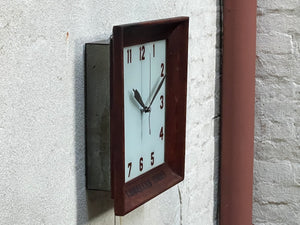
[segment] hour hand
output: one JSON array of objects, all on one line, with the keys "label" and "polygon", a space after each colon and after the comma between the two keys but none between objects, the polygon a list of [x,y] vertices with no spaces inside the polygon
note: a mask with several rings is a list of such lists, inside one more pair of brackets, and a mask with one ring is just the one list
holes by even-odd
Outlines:
[{"label": "hour hand", "polygon": [[138,91],[139,90],[133,89],[134,95],[134,97],[139,104],[140,104],[143,109],[143,111],[146,111],[147,108],[144,103],[140,94]]}]

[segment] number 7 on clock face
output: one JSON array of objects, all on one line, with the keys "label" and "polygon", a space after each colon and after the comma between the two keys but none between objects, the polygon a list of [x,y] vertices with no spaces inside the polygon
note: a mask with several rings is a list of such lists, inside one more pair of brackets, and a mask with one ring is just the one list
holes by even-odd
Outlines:
[{"label": "number 7 on clock face", "polygon": [[165,110],[166,100],[165,96],[167,79],[166,78],[166,40],[159,40],[161,41],[149,42],[132,46],[124,47],[123,52],[124,80],[124,118],[125,124],[124,128],[125,146],[125,182],[129,181],[158,166],[164,163],[165,143]]}]

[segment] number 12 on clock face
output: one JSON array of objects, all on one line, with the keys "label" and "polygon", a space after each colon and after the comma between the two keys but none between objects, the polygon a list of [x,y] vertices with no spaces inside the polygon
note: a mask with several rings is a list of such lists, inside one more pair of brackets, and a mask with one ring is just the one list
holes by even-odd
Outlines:
[{"label": "number 12 on clock face", "polygon": [[123,52],[124,80],[124,118],[125,124],[124,128],[125,146],[125,182],[129,181],[158,166],[164,163],[165,143],[165,112],[166,100],[165,96],[167,79],[166,78],[166,40],[159,40],[161,41],[150,42],[132,46],[124,47]]}]

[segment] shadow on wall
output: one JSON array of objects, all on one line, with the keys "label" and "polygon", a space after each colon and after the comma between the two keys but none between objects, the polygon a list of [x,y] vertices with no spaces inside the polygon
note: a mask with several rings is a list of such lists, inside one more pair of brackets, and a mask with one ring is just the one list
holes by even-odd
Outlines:
[{"label": "shadow on wall", "polygon": [[82,225],[94,218],[98,217],[102,214],[113,208],[113,200],[112,200],[109,192],[86,190],[85,165],[85,115],[84,82],[84,50],[85,40],[81,39],[82,40],[76,40],[74,46],[74,89],[75,99],[74,97],[75,111],[75,156],[76,190],[76,217],[77,225]]},{"label": "shadow on wall", "polygon": [[216,17],[216,56],[215,73],[216,71],[215,86],[215,101],[214,126],[215,149],[214,156],[214,203],[214,218],[215,224],[219,224],[219,211],[220,187],[219,183],[220,165],[220,150],[221,152],[220,145],[221,141],[220,137],[221,137],[220,131],[221,115],[221,88],[222,66],[222,58],[223,22],[223,0],[217,0],[216,3],[216,10],[217,8]]},{"label": "shadow on wall", "polygon": [[[87,198],[88,216],[88,220],[90,220],[97,217],[107,211],[113,208],[113,201],[111,198],[111,194],[110,192],[98,191],[94,191],[88,190],[87,192],[86,190]],[[77,213],[79,213],[78,210],[77,208]]]}]

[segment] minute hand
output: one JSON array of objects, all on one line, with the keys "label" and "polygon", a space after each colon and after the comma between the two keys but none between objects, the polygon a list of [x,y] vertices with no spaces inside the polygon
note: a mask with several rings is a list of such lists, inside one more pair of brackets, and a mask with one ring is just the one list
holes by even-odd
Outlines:
[{"label": "minute hand", "polygon": [[148,107],[147,108],[149,111],[152,104],[160,89],[161,88],[164,81],[166,77],[166,73],[165,75],[161,81],[160,82],[154,94],[153,98],[152,98],[150,103]]}]

